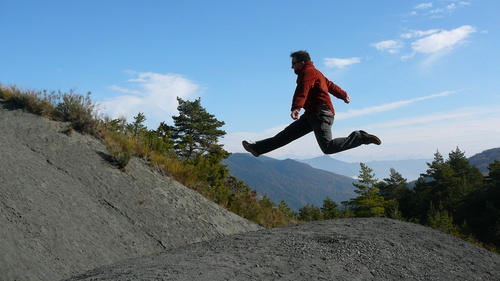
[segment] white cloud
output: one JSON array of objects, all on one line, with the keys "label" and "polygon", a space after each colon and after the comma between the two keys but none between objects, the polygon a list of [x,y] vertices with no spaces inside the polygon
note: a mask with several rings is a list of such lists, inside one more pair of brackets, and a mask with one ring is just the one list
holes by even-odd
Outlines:
[{"label": "white cloud", "polygon": [[456,9],[461,8],[465,6],[467,6],[471,4],[470,2],[463,1],[459,1],[434,9],[430,10],[429,13],[432,17],[441,17],[444,15],[449,15],[453,13]]},{"label": "white cloud", "polygon": [[439,29],[432,29],[430,30],[425,31],[417,30],[413,30],[409,32],[401,34],[401,38],[407,39],[423,37],[424,36],[426,36],[439,32]]},{"label": "white cloud", "polygon": [[325,58],[324,61],[325,66],[330,67],[336,68],[340,68],[340,69],[353,64],[360,63],[361,61],[361,59],[356,57],[352,58],[345,59],[335,58]]},{"label": "white cloud", "polygon": [[459,45],[464,43],[466,38],[472,33],[476,32],[476,28],[469,25],[465,25],[458,28],[449,31],[445,30],[433,34],[429,36],[418,40],[412,43],[412,48],[415,52],[424,53],[434,53],[442,51],[450,50]]},{"label": "white cloud", "polygon": [[361,116],[373,114],[387,111],[395,109],[400,107],[407,106],[416,102],[433,98],[442,97],[455,93],[455,91],[445,91],[440,93],[403,101],[399,101],[383,105],[357,110],[349,110],[348,112],[337,115],[336,119],[344,119]]},{"label": "white cloud", "polygon": [[176,74],[163,74],[148,72],[140,72],[126,71],[131,75],[136,77],[126,81],[130,83],[131,88],[127,88],[115,85],[108,87],[111,89],[125,94],[108,99],[100,103],[104,108],[104,112],[113,118],[124,117],[130,122],[139,112],[144,113],[147,119],[146,124],[155,127],[161,122],[171,120],[171,116],[176,115],[178,106],[177,97],[185,99],[193,98],[199,90],[199,86],[183,76]]},{"label": "white cloud", "polygon": [[422,3],[415,6],[414,9],[419,9],[419,10],[423,9],[427,9],[432,7],[433,6],[432,2],[428,2],[430,3]]},{"label": "white cloud", "polygon": [[386,51],[390,53],[397,53],[404,45],[402,42],[394,40],[385,40],[387,41],[383,41],[376,43],[370,45],[381,51]]}]

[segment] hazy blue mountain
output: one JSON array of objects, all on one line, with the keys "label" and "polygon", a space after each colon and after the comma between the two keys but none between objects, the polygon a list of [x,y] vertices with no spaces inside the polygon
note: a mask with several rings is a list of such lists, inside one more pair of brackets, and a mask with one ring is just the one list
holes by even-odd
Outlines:
[{"label": "hazy blue mountain", "polygon": [[[376,161],[362,162],[372,169],[377,179],[382,180],[389,177],[390,173],[390,168],[393,168],[405,178],[409,181],[418,179],[421,173],[425,173],[428,167],[426,163],[428,162],[432,162],[432,159],[409,159],[411,160],[388,161]],[[321,169],[338,174],[344,175],[350,177],[358,177],[360,170],[360,163],[349,163],[337,160],[328,155],[324,155],[315,158],[302,160],[296,160],[305,163],[315,168]]]},{"label": "hazy blue mountain", "polygon": [[253,189],[258,191],[262,195],[266,194],[273,202],[278,203],[282,200],[286,201],[290,208],[297,210],[308,203],[318,206],[322,206],[324,200],[327,196],[338,203],[349,199],[356,196],[354,192],[355,187],[351,184],[356,181],[349,177],[314,168],[309,165],[290,159],[282,160],[278,160],[264,156],[256,158],[249,154],[235,153],[224,161],[232,175],[243,181]]},{"label": "hazy blue mountain", "polygon": [[[369,167],[374,170],[373,171],[377,179],[382,180],[389,177],[390,173],[390,168],[394,168],[398,172],[409,182],[417,180],[421,173],[425,173],[428,168],[427,163],[431,163],[434,159],[407,159],[409,160],[386,161],[375,161],[363,162]],[[312,167],[343,175],[350,177],[355,177],[359,175],[360,169],[360,163],[349,163],[337,160],[328,155],[324,155],[312,159],[298,160],[297,161],[308,164]],[[469,163],[479,168],[482,173],[485,174],[489,172],[487,168],[489,164],[496,160],[500,160],[500,148],[494,148],[492,149],[486,150],[469,158]],[[443,154],[444,159],[448,159],[448,154]]]},{"label": "hazy blue mountain", "polygon": [[469,158],[469,162],[470,164],[475,166],[484,174],[488,174],[489,172],[488,168],[489,164],[490,164],[496,160],[500,161],[500,148],[495,148],[487,150],[486,150],[473,156]]}]

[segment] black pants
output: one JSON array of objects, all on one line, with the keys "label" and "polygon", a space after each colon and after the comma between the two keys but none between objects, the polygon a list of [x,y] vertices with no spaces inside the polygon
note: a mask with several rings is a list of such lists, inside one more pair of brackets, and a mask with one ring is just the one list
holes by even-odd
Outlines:
[{"label": "black pants", "polygon": [[255,150],[260,154],[264,154],[281,147],[313,131],[314,131],[316,139],[323,153],[328,154],[338,153],[339,152],[360,146],[363,142],[361,135],[359,131],[354,131],[347,137],[341,137],[333,139],[331,129],[334,119],[334,115],[328,114],[324,112],[317,112],[313,113],[306,113],[297,120],[292,123],[283,130],[273,137],[263,140],[255,142]]}]

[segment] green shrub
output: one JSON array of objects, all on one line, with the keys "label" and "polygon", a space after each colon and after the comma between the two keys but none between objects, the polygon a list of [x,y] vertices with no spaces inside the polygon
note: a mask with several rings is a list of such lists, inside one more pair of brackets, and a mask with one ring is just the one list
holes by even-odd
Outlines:
[{"label": "green shrub", "polygon": [[46,117],[65,122],[69,122],[76,131],[96,136],[98,132],[97,127],[98,123],[97,110],[96,104],[90,100],[90,92],[85,96],[75,93],[73,89],[66,93],[52,91],[48,92],[47,90],[40,91],[30,90],[22,90],[15,86],[5,87],[0,84],[0,98],[13,103],[17,106],[35,114]]},{"label": "green shrub", "polygon": [[15,86],[5,87],[0,85],[0,92],[2,98],[15,104],[21,108],[25,109],[30,112],[45,117],[49,117],[53,114],[54,110],[54,105],[53,103],[55,98],[53,92],[28,90],[22,90]]},{"label": "green shrub", "polygon": [[54,113],[55,117],[60,119],[66,122],[70,122],[74,129],[80,132],[89,134],[96,135],[98,122],[96,106],[94,102],[91,101],[90,97],[91,93],[90,92],[85,96],[76,94],[71,89],[69,94],[65,93],[59,93],[57,97],[59,101],[55,107]]},{"label": "green shrub", "polygon": [[122,149],[117,149],[114,147],[108,146],[107,149],[108,152],[110,157],[110,162],[118,168],[123,170],[124,169],[125,169],[131,158],[131,156],[130,152]]}]

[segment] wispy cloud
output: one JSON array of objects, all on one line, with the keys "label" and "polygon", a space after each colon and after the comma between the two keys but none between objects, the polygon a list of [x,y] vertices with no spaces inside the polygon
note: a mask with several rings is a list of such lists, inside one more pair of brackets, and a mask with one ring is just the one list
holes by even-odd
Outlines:
[{"label": "wispy cloud", "polygon": [[340,59],[342,58],[326,58],[324,59],[324,63],[326,67],[337,68],[341,69],[347,66],[361,62],[361,59],[357,57],[353,57],[355,58]]},{"label": "wispy cloud", "polygon": [[471,3],[467,1],[462,1],[452,0],[447,2],[443,1],[439,2],[435,5],[431,2],[422,3],[415,5],[410,13],[411,16],[420,15],[426,16],[430,18],[441,18],[447,15],[451,15],[454,11],[460,8],[470,5]]},{"label": "wispy cloud", "polygon": [[[471,34],[477,32],[477,30],[474,26],[468,25],[464,25],[451,30],[429,29],[431,30],[411,30],[400,35],[401,40],[411,40],[417,38],[415,41],[411,42],[411,51],[400,57],[404,60],[414,57],[417,53],[435,55],[441,55],[456,48],[457,47],[466,43]],[[397,53],[403,48],[404,43],[398,40],[385,40],[371,45],[381,51],[386,51],[390,53]]]},{"label": "wispy cloud", "polygon": [[398,53],[400,48],[401,49],[404,45],[404,43],[400,41],[396,40],[387,40],[383,41],[371,44],[371,46],[372,46],[381,51],[386,51],[390,53]]},{"label": "wispy cloud", "polygon": [[470,5],[470,2],[462,1],[458,1],[453,3],[452,3],[429,11],[429,15],[431,15],[431,17],[443,17],[444,15],[448,15],[453,13],[456,9],[464,7]]},{"label": "wispy cloud", "polygon": [[[450,120],[455,120],[473,116],[480,113],[477,108],[474,111],[461,109],[457,111],[442,113],[437,113],[428,115],[424,115],[415,117],[392,120],[378,124],[372,126],[375,128],[392,128],[412,126],[419,124],[428,124]],[[482,108],[481,111],[485,111]]]},{"label": "wispy cloud", "polygon": [[[457,47],[464,44],[469,36],[477,31],[476,27],[469,25],[464,25],[457,28],[449,30],[440,29],[418,30],[412,30],[400,34],[399,39],[391,39],[371,44],[371,46],[380,51],[394,54],[402,52],[401,59],[406,60],[414,57],[418,54],[426,54],[425,63],[431,62],[441,57]],[[448,1],[424,2],[414,5],[409,15],[412,16],[419,16],[433,18],[439,18],[450,15],[458,9],[471,5],[470,1],[449,0]],[[410,46],[411,49],[405,48],[405,46]]]},{"label": "wispy cloud", "polygon": [[361,116],[393,110],[400,107],[407,106],[420,101],[434,98],[443,97],[455,93],[455,91],[445,91],[440,93],[403,101],[399,101],[383,105],[357,110],[350,110],[345,113],[339,114],[338,115],[337,119],[344,119]]},{"label": "wispy cloud", "polygon": [[429,3],[424,3],[416,4],[418,5],[414,6],[414,9],[420,10],[425,9],[431,8],[433,6],[432,2],[427,2]]},{"label": "wispy cloud", "polygon": [[436,32],[424,38],[418,40],[412,43],[412,48],[415,52],[424,53],[432,53],[439,52],[452,49],[459,45],[463,44],[468,37],[473,33],[477,31],[475,27],[469,25],[465,25],[458,28],[449,31],[447,30],[443,30],[437,33]]},{"label": "wispy cloud", "polygon": [[125,117],[129,121],[140,112],[144,113],[148,121],[145,123],[156,126],[163,121],[170,120],[171,116],[177,114],[177,96],[186,99],[191,98],[197,94],[200,88],[198,85],[181,75],[175,74],[163,74],[148,72],[142,72],[126,71],[135,78],[128,79],[129,87],[125,87],[114,85],[109,87],[111,90],[126,94],[113,97],[101,102],[105,112],[114,118]]},{"label": "wispy cloud", "polygon": [[417,30],[413,30],[409,32],[401,34],[400,37],[406,39],[417,38],[430,35],[436,33],[437,33],[441,30],[437,29],[433,29],[425,31]]}]

